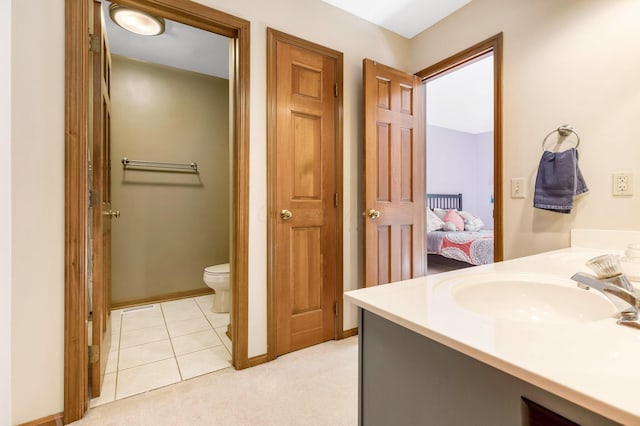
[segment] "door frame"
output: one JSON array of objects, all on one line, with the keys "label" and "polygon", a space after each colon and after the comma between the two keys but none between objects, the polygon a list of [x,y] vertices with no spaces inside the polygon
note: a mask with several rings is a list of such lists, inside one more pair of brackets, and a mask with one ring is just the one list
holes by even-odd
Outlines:
[{"label": "door frame", "polygon": [[[81,0],[65,0],[65,216],[64,367],[64,409],[63,420],[65,424],[82,418],[88,407],[88,356],[87,317],[88,248],[87,239],[88,213],[88,149],[89,71],[88,2]],[[250,22],[245,20],[188,0],[117,0],[118,3],[228,37],[234,40],[232,115],[232,208],[230,270],[233,296],[232,317],[232,363],[237,370],[252,365],[248,355],[248,242],[249,186],[249,94],[250,58]]]},{"label": "door frame", "polygon": [[502,103],[502,79],[503,45],[503,33],[499,33],[491,37],[457,53],[414,74],[421,77],[423,82],[448,73],[459,66],[477,60],[491,51],[493,55],[494,81],[494,184],[494,262],[502,261],[504,257],[503,249],[504,245],[503,210],[503,166]]},{"label": "door frame", "polygon": [[277,327],[275,305],[275,281],[276,265],[274,264],[277,220],[276,213],[276,159],[277,137],[276,130],[277,108],[276,85],[277,81],[276,60],[276,43],[280,41],[336,59],[336,74],[337,89],[336,104],[335,148],[336,208],[336,272],[335,293],[336,311],[334,339],[343,339],[343,196],[342,192],[343,188],[343,57],[342,53],[271,28],[267,28],[267,187],[267,343],[267,360],[272,360],[277,357],[276,348]]}]

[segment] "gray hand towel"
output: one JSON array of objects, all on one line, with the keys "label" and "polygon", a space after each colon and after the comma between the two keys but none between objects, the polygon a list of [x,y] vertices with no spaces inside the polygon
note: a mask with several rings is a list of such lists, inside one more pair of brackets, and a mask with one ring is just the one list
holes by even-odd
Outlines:
[{"label": "gray hand towel", "polygon": [[573,206],[575,196],[588,191],[588,189],[578,165],[578,154],[576,148],[572,148],[562,152],[556,152],[544,151],[539,166],[535,186],[534,203],[534,207],[547,210],[563,213],[570,213]]}]

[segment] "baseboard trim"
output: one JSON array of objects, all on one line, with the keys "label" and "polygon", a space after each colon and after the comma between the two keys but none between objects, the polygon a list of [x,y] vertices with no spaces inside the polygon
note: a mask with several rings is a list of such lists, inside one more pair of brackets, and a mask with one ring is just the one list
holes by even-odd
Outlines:
[{"label": "baseboard trim", "polygon": [[51,415],[45,417],[28,422],[20,424],[19,426],[63,426],[63,413],[58,413]]},{"label": "baseboard trim", "polygon": [[357,327],[346,330],[343,330],[342,334],[340,339],[342,339],[358,335],[358,327]]},{"label": "baseboard trim", "polygon": [[154,303],[163,302],[198,296],[216,293],[212,289],[208,288],[203,288],[178,292],[170,293],[142,298],[115,302],[111,304],[111,309],[118,309],[126,307],[131,307]]}]

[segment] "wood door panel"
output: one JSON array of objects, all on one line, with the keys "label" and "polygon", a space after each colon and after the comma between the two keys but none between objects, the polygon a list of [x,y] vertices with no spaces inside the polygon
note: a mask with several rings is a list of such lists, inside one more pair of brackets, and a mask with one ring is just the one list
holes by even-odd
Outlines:
[{"label": "wood door panel", "polygon": [[[336,144],[337,102],[334,94],[337,72],[337,61],[318,52],[292,44],[288,41],[275,40],[275,92],[277,103],[274,107],[276,141],[270,148],[276,157],[270,162],[275,178],[270,181],[273,203],[269,209],[274,230],[274,237],[271,249],[273,274],[275,323],[275,356],[334,338],[336,321],[334,312],[337,272],[337,210],[334,200],[336,192]],[[280,219],[280,213],[284,208],[293,214],[289,219]]]},{"label": "wood door panel", "polygon": [[413,255],[413,225],[409,224],[400,226],[400,240],[401,262],[400,279],[403,280],[409,279],[413,277],[413,261],[412,263]]},{"label": "wood door panel", "polygon": [[413,129],[409,129],[401,128],[400,131],[400,182],[400,200],[409,202],[413,201],[413,179],[414,171],[413,162],[414,152]]},{"label": "wood door panel", "polygon": [[416,253],[415,254],[414,225],[409,223],[402,225],[379,225],[375,228],[376,234],[374,238],[376,246],[377,262],[377,281],[380,284],[409,279],[415,276],[414,269]]},{"label": "wood door panel", "polygon": [[322,154],[321,150],[322,142],[322,116],[303,114],[296,112],[292,112],[291,119],[293,128],[291,132],[293,141],[292,175],[291,180],[293,184],[292,196],[292,200],[310,199],[321,200],[322,168]]},{"label": "wood door panel", "polygon": [[301,349],[318,344],[317,342],[322,339],[327,340],[323,336],[321,328],[313,328],[307,330],[292,334],[291,340],[289,344],[291,348],[289,352]]},{"label": "wood door panel", "polygon": [[306,67],[298,64],[292,64],[292,95],[297,95],[307,97],[319,102],[322,102],[322,71],[318,69]]},{"label": "wood door panel", "polygon": [[377,227],[377,244],[378,266],[378,283],[387,283],[391,281],[391,244],[392,238],[391,231],[391,226],[386,225]]},{"label": "wood door panel", "polygon": [[291,274],[290,291],[293,296],[292,311],[293,315],[313,310],[317,310],[322,308],[321,300],[323,284],[322,270],[321,235],[322,230],[321,227],[292,229],[291,242]]},{"label": "wood door panel", "polygon": [[323,321],[323,316],[321,310],[314,310],[314,311],[298,313],[292,316],[291,327],[292,339],[293,341],[301,335],[322,335]]},{"label": "wood door panel", "polygon": [[364,136],[364,211],[375,210],[379,212],[378,218],[364,217],[365,224],[364,277],[366,286],[381,284],[423,275],[425,262],[424,231],[425,215],[424,124],[423,95],[418,78],[369,60],[364,60]]},{"label": "wood door panel", "polygon": [[389,80],[376,76],[376,80],[377,84],[376,88],[377,90],[377,101],[376,105],[378,108],[385,109],[389,110],[391,106],[391,85]]},{"label": "wood door panel", "polygon": [[391,201],[391,195],[392,187],[391,178],[392,174],[391,167],[391,158],[392,158],[390,141],[391,137],[390,133],[391,129],[390,123],[386,123],[376,122],[376,140],[378,157],[377,166],[377,201]]},{"label": "wood door panel", "polygon": [[404,114],[413,115],[413,95],[414,91],[412,86],[405,85],[400,83],[399,87],[400,105],[400,112]]}]

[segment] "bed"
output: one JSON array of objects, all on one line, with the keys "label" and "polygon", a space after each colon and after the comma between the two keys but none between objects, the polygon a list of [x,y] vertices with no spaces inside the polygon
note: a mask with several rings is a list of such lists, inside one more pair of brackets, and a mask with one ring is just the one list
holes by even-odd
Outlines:
[{"label": "bed", "polygon": [[[480,229],[480,230],[451,231],[435,230],[427,233],[427,254],[433,255],[437,255],[463,262],[472,265],[480,265],[489,263],[493,263],[494,247],[493,230]],[[433,211],[437,209],[441,209],[446,211],[451,210],[465,213],[462,209],[462,194],[427,194],[427,208]]]}]

